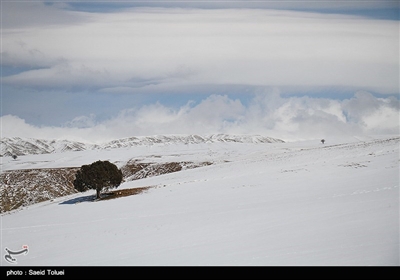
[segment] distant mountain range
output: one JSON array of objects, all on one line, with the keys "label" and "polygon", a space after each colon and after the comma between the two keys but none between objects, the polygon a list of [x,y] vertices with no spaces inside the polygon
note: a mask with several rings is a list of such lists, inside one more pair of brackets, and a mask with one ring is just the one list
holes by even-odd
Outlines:
[{"label": "distant mountain range", "polygon": [[1,147],[0,156],[10,156],[14,155],[19,156],[33,154],[41,154],[56,153],[70,151],[78,151],[89,150],[108,149],[128,147],[143,145],[148,145],[146,146],[161,144],[167,145],[174,144],[193,144],[225,142],[248,143],[283,143],[284,141],[279,139],[257,135],[239,135],[217,134],[203,136],[197,135],[167,135],[145,136],[124,138],[103,143],[104,144],[92,144],[66,140],[48,140],[29,138],[11,137],[9,138],[1,138]]}]

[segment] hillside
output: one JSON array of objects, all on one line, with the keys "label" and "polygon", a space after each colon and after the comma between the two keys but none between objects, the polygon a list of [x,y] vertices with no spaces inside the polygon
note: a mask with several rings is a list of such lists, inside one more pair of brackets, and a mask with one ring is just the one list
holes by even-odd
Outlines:
[{"label": "hillside", "polygon": [[[1,196],[0,207],[0,213],[2,213],[31,205],[37,203],[49,200],[78,192],[74,189],[73,182],[77,171],[80,167],[66,167],[64,168],[53,168],[31,169],[13,170],[5,171],[0,174],[0,192]],[[186,169],[190,169],[212,164],[208,162],[176,162],[158,163],[140,162],[136,160],[130,160],[120,168],[123,174],[123,182],[126,182],[169,173],[176,172]]]},{"label": "hillside", "polygon": [[[7,166],[2,165],[0,193],[2,198],[0,202],[0,213],[16,209],[59,197],[75,193],[73,182],[77,170],[83,163],[72,164],[67,158],[71,156],[80,158],[79,154],[67,152],[98,151],[112,151],[116,149],[136,147],[151,147],[155,145],[163,147],[171,145],[190,145],[220,143],[283,143],[282,140],[255,135],[229,135],[220,134],[207,136],[191,135],[181,135],[133,137],[115,140],[97,145],[65,140],[50,140],[14,138],[5,138],[1,140],[2,155],[6,156],[15,155],[19,156],[48,154],[52,154],[56,157],[55,161],[60,161],[60,157],[68,156],[63,161],[66,165],[61,164],[57,169],[51,164],[38,168],[37,164],[44,161],[31,160],[27,162],[20,158],[11,162],[17,169],[9,171]],[[118,161],[120,167],[123,172],[125,182],[144,178],[212,164],[212,162],[199,162],[185,161],[181,162],[167,161],[157,162],[134,158],[130,158],[124,161]],[[20,166],[23,162],[26,166]]]},{"label": "hillside", "polygon": [[[94,192],[76,193],[28,206],[2,214],[2,249],[20,250],[23,245],[29,246],[29,254],[17,256],[17,265],[28,266],[36,265],[119,266],[184,266],[213,265],[217,266],[334,265],[376,265],[380,266],[399,265],[399,137],[369,139],[365,141],[344,139],[328,140],[325,144],[315,141],[264,144],[254,143],[220,142],[192,144],[152,145],[119,148],[21,156],[16,160],[5,157],[2,164],[3,171],[72,167],[106,158],[121,167],[134,162],[158,164],[175,163],[205,164],[196,168],[180,168],[177,172],[125,181],[117,190],[124,192],[139,188],[147,188],[144,192],[119,198],[94,202],[89,199]],[[2,265],[16,265],[8,263],[2,258]]]}]

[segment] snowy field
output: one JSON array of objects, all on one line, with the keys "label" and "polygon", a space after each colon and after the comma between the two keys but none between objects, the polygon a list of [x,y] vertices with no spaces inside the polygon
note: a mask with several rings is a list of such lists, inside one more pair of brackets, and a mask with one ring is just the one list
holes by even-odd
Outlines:
[{"label": "snowy field", "polygon": [[[282,143],[220,143],[157,145],[113,149],[21,156],[16,161],[8,157],[3,159],[2,170],[35,168],[74,167],[100,160],[109,160],[120,166],[133,158],[150,162],[209,161],[212,165],[124,183],[119,189],[152,186],[148,191],[137,195],[110,200],[93,202],[84,200],[95,192],[80,193],[33,205],[1,215],[1,229],[2,265],[7,266],[243,266],[399,266],[399,137],[374,138],[328,139],[324,145],[319,140]],[[4,259],[5,248],[14,251],[22,250],[26,244],[30,252],[16,256],[17,264],[10,264]]]}]

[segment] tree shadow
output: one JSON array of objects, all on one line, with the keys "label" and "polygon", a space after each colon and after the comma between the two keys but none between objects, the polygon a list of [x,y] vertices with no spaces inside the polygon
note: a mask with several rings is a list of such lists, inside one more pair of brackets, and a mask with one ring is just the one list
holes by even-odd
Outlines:
[{"label": "tree shadow", "polygon": [[70,199],[59,203],[59,205],[63,205],[66,204],[70,205],[79,203],[84,202],[91,202],[107,200],[123,197],[128,196],[139,194],[146,191],[155,186],[148,186],[146,187],[141,187],[126,189],[119,190],[109,191],[102,193],[101,192],[100,198],[96,198],[95,194]]},{"label": "tree shadow", "polygon": [[91,202],[95,200],[96,198],[96,196],[94,195],[89,195],[87,196],[79,197],[64,201],[59,203],[59,205],[67,204],[69,205],[84,202]]}]

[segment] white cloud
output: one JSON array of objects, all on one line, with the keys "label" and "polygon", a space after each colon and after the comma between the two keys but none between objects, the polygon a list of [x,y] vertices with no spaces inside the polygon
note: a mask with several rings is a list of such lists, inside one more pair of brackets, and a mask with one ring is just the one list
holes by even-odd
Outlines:
[{"label": "white cloud", "polygon": [[[80,97],[79,92],[106,94],[114,93],[131,94],[151,94],[216,93],[197,103],[191,101],[179,108],[156,103],[115,112],[113,118],[99,121],[93,112],[100,112],[102,108],[90,108],[87,113],[74,114],[74,108],[68,108],[72,120],[59,127],[33,126],[16,116],[7,115],[2,117],[2,136],[26,136],[38,138],[66,138],[76,140],[101,141],[137,135],[180,133],[257,133],[286,139],[320,137],[331,134],[398,133],[399,123],[399,101],[394,98],[377,98],[362,89],[380,94],[399,93],[399,32],[398,21],[380,20],[334,14],[258,9],[218,9],[134,8],[105,13],[88,13],[61,9],[69,6],[62,3],[51,5],[23,2],[14,3],[8,2],[2,4],[2,62],[4,66],[19,68],[2,79],[8,104],[12,104],[13,87],[33,94],[38,91],[70,93],[78,93],[67,98]],[[222,94],[253,94],[260,88],[273,88],[289,90],[295,95],[300,92],[304,95],[306,89],[330,88],[330,95],[337,88],[358,91],[353,98],[345,100],[303,97],[284,98],[277,92],[259,92],[247,105]],[[322,4],[331,9],[325,0]],[[369,2],[373,6],[379,2]]]},{"label": "white cloud", "polygon": [[63,127],[38,127],[30,125],[18,117],[9,115],[1,117],[2,127],[2,137],[12,137],[16,136],[25,137],[55,139],[67,139],[94,142],[100,142],[120,138],[133,136],[163,134],[202,134],[223,133],[246,134],[261,134],[287,140],[325,138],[340,136],[350,136],[370,134],[399,134],[399,118],[400,104],[398,100],[393,98],[377,98],[366,92],[359,92],[352,98],[341,101],[327,99],[303,97],[295,97],[285,98],[276,93],[268,93],[256,95],[252,101],[246,106],[239,101],[231,99],[226,96],[210,96],[197,104],[190,102],[178,109],[174,109],[158,103],[122,111],[115,117],[101,122],[95,121],[95,115],[77,117]]},{"label": "white cloud", "polygon": [[[86,87],[107,89],[122,88],[151,87],[155,84],[160,87],[164,85],[233,84],[291,86],[347,86],[369,89],[384,93],[398,92],[399,66],[399,43],[398,22],[337,15],[326,15],[288,11],[232,9],[220,10],[144,8],[138,8],[116,13],[87,13],[57,10],[56,12],[79,17],[69,24],[45,25],[40,28],[25,26],[11,29],[3,27],[3,54],[8,64],[18,63],[18,57],[27,58],[30,63],[42,66],[40,61],[48,61],[45,65],[48,69],[30,71],[2,79],[5,84],[42,88]],[[53,8],[46,8],[42,17],[50,16]],[[68,65],[69,69],[65,75],[60,75],[60,70]],[[24,48],[18,45],[22,41],[26,44]],[[29,50],[34,50],[36,54],[29,54]]]},{"label": "white cloud", "polygon": [[88,115],[90,116],[80,116],[76,117],[70,121],[68,121],[65,125],[66,127],[77,128],[87,128],[92,127],[96,125],[95,117],[97,117],[93,114]]},{"label": "white cloud", "polygon": [[77,65],[73,65],[65,61],[61,61],[61,62],[51,67],[42,69],[36,69],[23,72],[19,74],[3,78],[3,82],[14,85],[18,87],[24,86],[29,88],[33,88],[41,90],[48,90],[57,89],[68,90],[91,89],[95,89],[103,87],[107,87],[111,84],[114,84],[113,78],[110,75],[106,70],[97,68],[90,68],[83,64]]},{"label": "white cloud", "polygon": [[399,123],[399,115],[400,109],[398,100],[391,98],[376,98],[367,92],[358,92],[352,99],[343,101],[343,107],[350,121],[357,123],[366,130],[379,133],[390,132],[395,132],[399,133],[400,124]]}]

